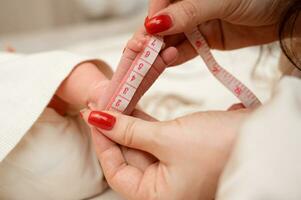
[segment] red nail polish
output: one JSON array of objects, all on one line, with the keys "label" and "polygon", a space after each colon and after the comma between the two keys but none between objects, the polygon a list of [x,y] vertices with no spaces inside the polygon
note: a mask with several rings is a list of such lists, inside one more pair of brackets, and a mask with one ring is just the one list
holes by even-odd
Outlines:
[{"label": "red nail polish", "polygon": [[154,34],[162,32],[168,30],[172,25],[172,20],[170,16],[168,15],[158,15],[160,16],[156,16],[149,19],[148,16],[145,20],[145,24],[144,24],[146,29],[149,34]]},{"label": "red nail polish", "polygon": [[80,111],[79,114],[82,119],[83,117],[83,115]]},{"label": "red nail polish", "polygon": [[147,15],[144,22],[145,25],[149,20],[149,17]]},{"label": "red nail polish", "polygon": [[98,111],[92,111],[89,116],[88,120],[89,124],[90,124],[104,130],[111,130],[113,128],[116,121],[116,118],[113,116],[107,113],[102,112]]}]

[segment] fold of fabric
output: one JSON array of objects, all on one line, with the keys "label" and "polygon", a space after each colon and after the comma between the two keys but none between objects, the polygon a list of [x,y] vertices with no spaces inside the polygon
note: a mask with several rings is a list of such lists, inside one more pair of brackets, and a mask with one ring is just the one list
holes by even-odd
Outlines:
[{"label": "fold of fabric", "polygon": [[74,117],[68,116],[61,116],[54,110],[50,108],[46,108],[38,119],[22,139],[6,157],[0,162],[0,199],[41,199],[45,200],[58,199],[85,199],[92,198],[97,195],[101,195],[108,186],[104,178],[103,173],[92,144],[89,128],[79,116]]},{"label": "fold of fabric", "polygon": [[301,146],[301,80],[293,77],[285,77],[280,82],[274,92],[272,99],[253,113],[251,117],[246,121],[239,135],[233,152],[220,181],[217,197],[218,200],[260,200],[265,199],[282,200],[286,199],[293,200],[297,200],[301,199],[301,192],[300,188],[301,182],[301,157],[300,159]]},{"label": "fold of fabric", "polygon": [[4,53],[0,53],[0,90],[1,94],[0,103],[1,107],[0,116],[0,161],[4,159],[5,157],[16,145],[31,127],[41,114],[51,99],[53,95],[61,83],[69,74],[73,68],[84,61],[101,62],[66,52],[60,51],[54,51],[52,52],[42,53],[30,55],[20,55]]}]

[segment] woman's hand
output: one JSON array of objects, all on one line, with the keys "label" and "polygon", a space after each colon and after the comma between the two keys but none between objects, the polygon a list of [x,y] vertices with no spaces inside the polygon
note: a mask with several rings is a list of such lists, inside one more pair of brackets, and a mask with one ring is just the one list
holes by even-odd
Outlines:
[{"label": "woman's hand", "polygon": [[196,52],[182,33],[194,27],[198,26],[200,30],[206,38],[211,48],[218,49],[227,50],[240,48],[253,45],[257,45],[271,42],[277,40],[277,25],[281,14],[287,1],[283,0],[268,0],[264,1],[260,0],[184,0],[177,1],[167,0],[150,0],[149,12],[149,16],[146,20],[145,25],[149,33],[167,36],[166,41],[170,46],[177,46],[180,56],[175,65],[186,61],[196,56]]},{"label": "woman's hand", "polygon": [[[64,114],[68,104],[63,102],[67,102],[72,105],[79,105],[83,106],[92,105],[97,109],[104,109],[110,98],[113,91],[109,91],[111,84],[118,84],[118,81],[110,81],[111,77],[107,75],[97,67],[94,63],[87,62],[78,65],[72,72],[59,88],[56,93],[57,97],[51,102],[50,107],[55,108],[59,113]],[[144,81],[137,90],[137,95],[142,95],[166,67],[176,59],[177,53],[176,48],[171,47],[162,51],[154,63],[148,74],[144,77]],[[139,53],[143,50],[144,44],[146,41],[145,35],[140,31],[128,42],[123,52],[121,60],[119,64],[123,68],[119,68],[118,73],[125,73]],[[123,154],[127,162],[138,168],[142,168],[155,161],[154,157],[146,153],[132,149],[122,148]],[[138,110],[134,110],[131,114],[136,117],[142,118],[146,120],[155,120]],[[123,78],[123,74],[118,74],[119,77]],[[130,105],[134,107],[136,105]]]},{"label": "woman's hand", "polygon": [[[203,112],[190,115],[167,122],[150,122],[135,118],[119,114],[113,113],[93,112],[87,111],[83,113],[84,119],[91,125],[97,128],[98,132],[94,132],[93,139],[97,154],[103,168],[107,181],[112,188],[123,195],[126,199],[162,199],[166,200],[170,199],[174,200],[179,199],[206,199],[211,200],[214,196],[218,180],[224,166],[228,158],[237,133],[244,118],[248,115],[249,111],[244,109],[235,111],[219,112]],[[142,168],[138,168],[126,162],[119,145],[125,146],[147,152],[151,154],[159,160],[150,162]]]}]

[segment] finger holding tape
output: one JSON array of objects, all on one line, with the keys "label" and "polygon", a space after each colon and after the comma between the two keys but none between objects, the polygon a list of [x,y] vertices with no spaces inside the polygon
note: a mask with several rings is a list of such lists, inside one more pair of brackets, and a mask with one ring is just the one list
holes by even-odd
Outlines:
[{"label": "finger holding tape", "polygon": [[152,36],[148,41],[145,46],[142,52],[137,55],[131,66],[127,71],[123,77],[123,80],[115,81],[119,85],[114,89],[115,93],[113,95],[106,108],[108,110],[113,110],[127,114],[130,114],[138,101],[143,94],[147,90],[163,71],[166,67],[171,62],[176,59],[177,53],[176,49],[171,47],[167,49],[162,52],[163,58],[159,54],[163,44],[162,38]]},{"label": "finger holding tape", "polygon": [[168,67],[176,59],[178,54],[176,49],[174,47],[170,47],[165,50],[159,55],[150,69],[145,76],[137,89],[124,113],[126,114],[130,114],[140,99],[146,92],[154,83],[163,72],[167,66]]},{"label": "finger holding tape", "polygon": [[[99,130],[92,126],[91,131],[95,149],[98,155],[98,156],[102,158],[107,157],[105,160],[110,160],[109,162],[127,163],[127,164],[132,166],[135,167],[141,171],[144,171],[148,166],[157,161],[157,159],[149,153],[135,149],[124,147],[117,146],[115,142],[114,142],[102,134]],[[151,121],[156,121],[156,120],[142,111],[140,110],[135,109],[133,112],[133,116],[137,117],[144,120]],[[122,149],[121,150],[121,155],[120,156],[120,152],[118,148]],[[89,111],[83,111],[83,113],[84,113]],[[104,155],[108,153],[108,156]],[[87,120],[86,115],[85,118]],[[115,154],[115,157],[114,155],[110,154]]]},{"label": "finger holding tape", "polygon": [[150,153],[159,159],[162,158],[162,150],[166,149],[164,142],[164,132],[162,131],[165,123],[157,122],[150,122],[140,119],[118,113],[97,111],[84,110],[81,113],[85,121],[91,126],[96,128],[100,132],[97,134],[103,134],[111,140],[123,146],[145,151]]},{"label": "finger holding tape", "polygon": [[102,110],[102,109],[106,108],[107,104],[111,101],[110,100],[118,88],[119,85],[122,80],[126,75],[130,68],[131,68],[132,64],[136,58],[143,49],[144,48],[144,44],[143,43],[143,47],[136,47],[139,42],[144,43],[147,41],[140,38],[142,40],[136,41],[138,40],[130,40],[128,43],[127,47],[125,48],[119,63],[117,69],[105,90],[105,95],[102,95],[100,99],[102,100],[98,102],[97,108]]}]

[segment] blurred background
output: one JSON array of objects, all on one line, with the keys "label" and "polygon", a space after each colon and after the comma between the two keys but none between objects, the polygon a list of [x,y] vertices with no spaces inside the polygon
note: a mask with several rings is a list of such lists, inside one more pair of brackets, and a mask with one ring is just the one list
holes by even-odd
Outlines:
[{"label": "blurred background", "polygon": [[[55,50],[64,50],[79,54],[102,59],[115,69],[122,53],[124,46],[138,28],[142,26],[147,13],[148,0],[0,0],[0,50],[15,49],[17,53],[26,54]],[[171,68],[166,71],[143,98],[140,104],[147,112],[161,120],[173,118],[185,114],[201,110],[224,109],[239,101],[219,83],[213,77],[199,57],[178,67]],[[264,101],[269,97],[272,85],[280,77],[277,67],[279,52],[272,54],[260,51],[260,47],[252,47],[228,52],[212,51],[218,62],[248,86]],[[264,58],[258,63],[259,54]]]},{"label": "blurred background", "polygon": [[141,23],[144,19],[147,7],[147,0],[0,0],[0,43],[2,47],[6,45],[13,45],[18,51],[27,52],[33,52],[47,50],[55,48],[56,49],[72,44],[89,39],[90,40],[122,33],[128,31],[134,31]]}]

